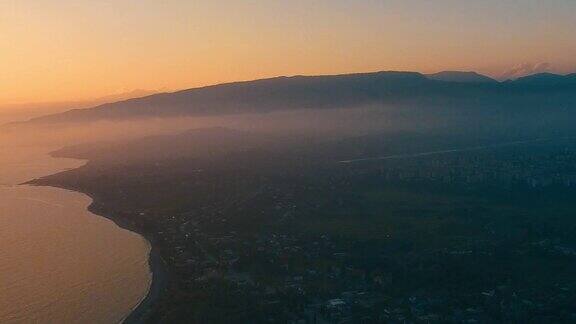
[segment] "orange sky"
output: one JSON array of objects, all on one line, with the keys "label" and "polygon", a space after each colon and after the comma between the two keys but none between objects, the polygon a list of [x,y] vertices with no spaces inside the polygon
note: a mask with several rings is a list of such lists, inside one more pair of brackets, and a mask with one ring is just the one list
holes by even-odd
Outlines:
[{"label": "orange sky", "polygon": [[420,0],[340,0],[290,1],[224,0],[203,1],[163,0],[4,0],[0,2],[0,105],[14,103],[82,100],[139,89],[179,89],[221,82],[282,75],[339,73],[384,70],[411,70],[429,72],[449,69],[475,70],[498,77],[515,66],[523,63],[558,72],[576,71],[576,2],[569,0],[491,0],[477,1],[443,0],[432,1]]}]

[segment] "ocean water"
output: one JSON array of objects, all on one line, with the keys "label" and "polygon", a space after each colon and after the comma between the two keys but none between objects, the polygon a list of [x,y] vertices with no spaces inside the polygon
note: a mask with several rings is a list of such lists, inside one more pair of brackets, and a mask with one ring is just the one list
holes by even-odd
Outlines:
[{"label": "ocean water", "polygon": [[148,265],[149,244],[139,235],[122,229],[109,220],[92,214],[86,210],[91,201],[89,197],[76,192],[46,187],[36,187],[19,184],[32,179],[82,165],[82,161],[66,159],[53,159],[46,154],[56,147],[17,146],[0,135],[0,323],[119,323],[145,296],[152,280]]}]

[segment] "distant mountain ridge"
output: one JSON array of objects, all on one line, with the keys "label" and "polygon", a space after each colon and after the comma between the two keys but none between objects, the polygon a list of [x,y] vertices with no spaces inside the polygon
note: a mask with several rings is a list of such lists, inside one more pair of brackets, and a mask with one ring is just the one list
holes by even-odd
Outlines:
[{"label": "distant mountain ridge", "polygon": [[93,108],[72,110],[67,112],[33,119],[31,123],[75,122],[105,120],[118,120],[148,117],[170,117],[224,115],[247,113],[267,113],[277,111],[304,109],[331,109],[346,108],[370,105],[386,105],[399,106],[406,105],[429,106],[464,105],[469,104],[495,106],[508,104],[512,101],[527,100],[525,104],[530,104],[539,100],[546,102],[546,93],[554,93],[556,101],[563,103],[564,97],[573,98],[576,88],[576,74],[567,75],[539,74],[512,81],[500,82],[473,72],[462,72],[448,71],[426,76],[416,72],[383,71],[383,72],[337,75],[280,77],[251,81],[235,82],[185,90],[172,93],[162,93],[98,106]]},{"label": "distant mountain ridge", "polygon": [[514,81],[517,84],[531,85],[544,86],[548,86],[571,85],[576,84],[576,73],[566,75],[562,75],[550,73],[537,73],[539,74],[530,75],[525,77],[519,78]]},{"label": "distant mountain ridge", "polygon": [[498,81],[487,76],[479,74],[475,72],[450,71],[449,71],[445,71],[437,73],[425,75],[428,78],[434,80],[450,82],[476,83],[498,83]]}]

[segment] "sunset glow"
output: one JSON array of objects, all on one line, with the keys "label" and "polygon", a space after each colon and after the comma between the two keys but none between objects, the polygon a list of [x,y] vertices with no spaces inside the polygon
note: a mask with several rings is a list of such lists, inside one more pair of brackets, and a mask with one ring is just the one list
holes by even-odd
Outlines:
[{"label": "sunset glow", "polygon": [[326,74],[382,70],[407,70],[425,72],[445,70],[474,70],[500,78],[516,66],[567,73],[576,69],[576,43],[574,39],[576,2],[568,0],[539,1],[535,0],[441,1],[364,1],[338,0],[274,2],[268,1],[250,1],[118,0],[110,1],[68,0],[9,0],[0,2],[0,104],[81,100],[138,89],[179,89],[222,82],[282,75],[307,74]]},{"label": "sunset glow", "polygon": [[38,323],[151,324],[287,323],[311,324],[416,323],[575,323],[576,315],[576,216],[576,0],[0,0],[0,324]]}]

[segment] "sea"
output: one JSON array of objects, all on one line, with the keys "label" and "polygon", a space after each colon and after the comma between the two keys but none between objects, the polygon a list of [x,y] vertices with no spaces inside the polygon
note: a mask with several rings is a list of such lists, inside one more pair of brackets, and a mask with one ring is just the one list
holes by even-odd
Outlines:
[{"label": "sea", "polygon": [[87,196],[81,193],[56,188],[31,186],[22,184],[30,180],[81,166],[86,161],[52,158],[48,154],[59,147],[36,145],[13,140],[13,135],[0,132],[0,323],[120,323],[145,297],[150,287],[152,277],[148,263],[150,244],[138,234],[122,229],[108,219],[93,214],[86,209],[92,200]]}]

